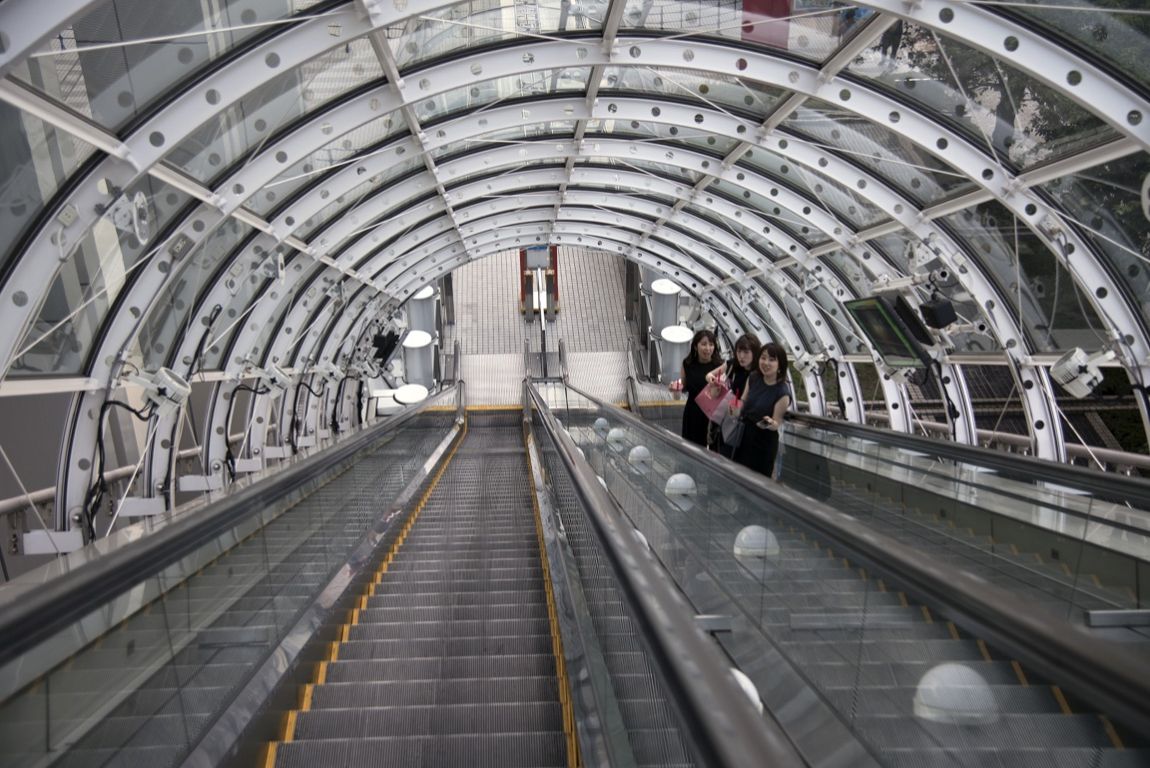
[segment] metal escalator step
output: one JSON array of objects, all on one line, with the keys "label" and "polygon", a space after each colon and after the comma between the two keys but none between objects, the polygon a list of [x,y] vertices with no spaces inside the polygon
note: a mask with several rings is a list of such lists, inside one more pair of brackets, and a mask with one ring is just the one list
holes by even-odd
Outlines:
[{"label": "metal escalator step", "polygon": [[905,641],[872,641],[864,639],[860,641],[809,641],[780,643],[779,648],[791,659],[801,665],[810,663],[859,662],[912,662],[979,661],[984,658],[976,642],[971,640],[921,639]]},{"label": "metal escalator step", "polygon": [[417,608],[369,608],[360,612],[360,623],[376,622],[381,623],[415,621],[413,622],[468,620],[510,620],[521,617],[526,618],[538,618],[547,616],[546,605],[499,606],[491,607],[469,606],[452,606]]},{"label": "metal escalator step", "polygon": [[[393,590],[384,596],[407,595],[441,595],[449,597],[465,595],[465,599],[477,599],[484,594],[491,594],[499,600],[513,601],[515,596],[534,593],[544,594],[542,584],[525,584],[521,581],[502,579],[488,579],[468,580],[444,579],[439,581],[409,580],[402,582],[406,588],[400,591]],[[384,581],[391,580],[385,575]],[[378,589],[376,596],[380,596]]]},{"label": "metal escalator step", "polygon": [[463,606],[485,606],[489,607],[515,605],[540,605],[546,603],[546,595],[541,590],[525,593],[516,593],[505,591],[484,592],[480,591],[470,591],[456,592],[445,590],[443,591],[422,591],[405,594],[399,593],[369,596],[367,604],[369,608],[401,608]]},{"label": "metal escalator step", "polygon": [[294,740],[346,738],[418,736],[441,736],[463,734],[508,734],[528,732],[563,731],[563,715],[559,702],[533,702],[527,703],[439,704],[432,706],[413,705],[398,707],[311,710],[298,713]]},{"label": "metal escalator step", "polygon": [[496,703],[521,703],[557,701],[559,697],[558,678],[553,676],[479,679],[388,681],[372,682],[328,683],[313,687],[311,705],[312,709],[337,708]]},{"label": "metal escalator step", "polygon": [[369,766],[376,768],[560,768],[567,764],[565,735],[560,731],[539,733],[454,735],[294,741],[277,745],[275,767],[280,768],[362,768]]},{"label": "metal escalator step", "polygon": [[367,659],[397,659],[413,657],[425,658],[444,657],[537,654],[548,653],[552,646],[551,634],[534,635],[516,635],[500,637],[485,637],[413,640],[409,639],[342,642],[338,657],[342,660]]},{"label": "metal escalator step", "polygon": [[1000,714],[996,719],[981,725],[939,723],[919,719],[911,720],[901,716],[865,716],[855,718],[851,726],[864,740],[879,749],[894,748],[932,749],[941,747],[962,750],[981,746],[1011,748],[1029,745],[1048,749],[1068,747],[1091,747],[1106,748],[1112,745],[1101,720],[1095,715],[1030,714]]},{"label": "metal escalator step", "polygon": [[527,677],[550,675],[555,673],[555,660],[551,654],[532,654],[512,658],[500,657],[475,656],[448,658],[411,658],[395,660],[354,660],[333,662],[328,664],[326,680],[333,682],[352,682],[368,680],[419,680],[439,678],[452,679]]},{"label": "metal escalator step", "polygon": [[[945,697],[959,707],[966,705],[973,709],[986,700],[982,697],[988,692],[992,696],[997,712],[1017,714],[1062,714],[1058,700],[1049,686],[994,685],[976,689],[957,687],[944,691]],[[918,690],[915,686],[894,687],[844,687],[823,689],[824,694],[840,712],[857,712],[872,716],[900,715],[906,717],[914,717],[914,701]]]},{"label": "metal escalator step", "polygon": [[1050,768],[1054,765],[1058,768],[1143,768],[1150,764],[1150,749],[1128,749],[1124,750],[1088,748],[1061,748],[1054,751],[1040,746],[1030,749],[1003,747],[966,748],[961,750],[936,749],[885,749],[879,754],[880,762],[889,768]]},{"label": "metal escalator step", "polygon": [[531,619],[495,620],[439,621],[379,623],[360,623],[349,627],[349,639],[354,641],[361,640],[382,640],[460,638],[470,637],[503,636],[518,632],[529,635],[541,635],[550,633],[549,620],[545,616]]},{"label": "metal escalator step", "polygon": [[[834,663],[807,663],[800,666],[803,675],[820,687],[840,687],[857,685],[876,686],[916,686],[925,674],[936,667],[937,663],[929,662],[899,663],[879,662],[865,662],[859,665],[852,661],[842,661]],[[1018,682],[1017,674],[1008,661],[963,661],[962,665],[977,672],[982,679],[991,685],[1012,685]]]},{"label": "metal escalator step", "polygon": [[529,563],[538,564],[538,553],[536,549],[534,559],[528,558],[481,555],[455,556],[433,560],[395,560],[389,565],[388,574],[395,575],[402,572],[437,574],[444,571],[455,572],[464,572],[502,568],[514,569],[524,567],[529,567]]}]

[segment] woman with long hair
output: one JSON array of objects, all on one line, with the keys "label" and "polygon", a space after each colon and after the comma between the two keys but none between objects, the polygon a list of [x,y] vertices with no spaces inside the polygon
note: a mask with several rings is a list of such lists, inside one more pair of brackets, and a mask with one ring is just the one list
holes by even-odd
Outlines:
[{"label": "woman with long hair", "polygon": [[769,477],[774,478],[775,463],[778,456],[779,436],[778,432],[791,401],[790,389],[786,382],[788,360],[785,348],[771,341],[763,346],[758,357],[758,370],[751,374],[746,395],[743,402],[740,417],[744,424],[742,439],[734,451],[733,460]]},{"label": "woman with long hair", "polygon": [[[710,372],[707,376],[708,383],[724,383],[740,401],[745,395],[749,378],[757,364],[757,359],[761,349],[761,343],[756,335],[746,332],[736,340],[733,355],[726,363]],[[708,446],[727,458],[731,458],[733,448],[724,443],[720,426],[713,422],[710,424]]]},{"label": "woman with long hair", "polygon": [[681,436],[685,439],[704,447],[707,443],[707,434],[710,421],[697,404],[696,397],[707,385],[707,375],[715,368],[720,359],[716,337],[713,331],[706,329],[701,329],[694,334],[688,355],[682,362],[680,380],[671,385],[672,391],[683,391],[688,397],[683,411]]}]

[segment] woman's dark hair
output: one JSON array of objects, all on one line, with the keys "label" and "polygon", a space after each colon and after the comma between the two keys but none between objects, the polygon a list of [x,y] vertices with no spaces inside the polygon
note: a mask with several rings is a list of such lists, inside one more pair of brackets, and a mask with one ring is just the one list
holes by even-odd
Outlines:
[{"label": "woman's dark hair", "polygon": [[683,361],[684,366],[700,362],[697,355],[697,347],[700,341],[705,338],[710,340],[714,347],[714,351],[711,358],[714,361],[721,360],[719,353],[719,346],[714,332],[708,329],[701,329],[694,334],[687,357]]},{"label": "woman's dark hair", "polygon": [[[736,341],[734,345],[734,349],[735,353],[742,350],[746,350],[752,353],[751,360],[756,364],[762,347],[761,343],[755,334],[747,333],[740,336]],[[736,367],[738,364],[737,357],[733,355],[731,360]]]},{"label": "woman's dark hair", "polygon": [[760,361],[763,355],[777,359],[779,367],[778,381],[785,381],[787,378],[787,372],[788,360],[786,350],[780,345],[774,342],[769,342],[762,346],[761,350],[756,360],[756,364]]}]

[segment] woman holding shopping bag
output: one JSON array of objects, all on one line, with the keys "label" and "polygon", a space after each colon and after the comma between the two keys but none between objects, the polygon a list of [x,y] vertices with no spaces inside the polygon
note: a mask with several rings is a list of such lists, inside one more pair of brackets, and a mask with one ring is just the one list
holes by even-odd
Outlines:
[{"label": "woman holding shopping bag", "polygon": [[[734,356],[723,365],[707,374],[707,381],[712,384],[723,385],[733,393],[737,404],[744,397],[749,378],[756,366],[756,362],[762,346],[756,335],[748,333],[737,338],[734,347]],[[733,449],[724,442],[722,436],[721,421],[711,420],[708,436],[708,447],[731,459]]]}]

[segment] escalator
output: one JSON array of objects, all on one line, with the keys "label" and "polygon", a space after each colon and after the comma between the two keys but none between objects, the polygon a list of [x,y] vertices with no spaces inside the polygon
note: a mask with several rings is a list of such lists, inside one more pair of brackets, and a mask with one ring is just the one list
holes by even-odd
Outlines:
[{"label": "escalator", "polygon": [[771,754],[787,765],[799,763],[787,741],[743,696],[717,648],[701,633],[651,558],[620,528],[595,483],[534,408],[464,410],[445,405],[448,394],[310,458],[185,520],[176,521],[27,594],[28,605],[1,613],[0,684],[7,686],[0,701],[3,766],[356,766],[366,764],[416,766],[752,766]]},{"label": "escalator", "polygon": [[303,689],[300,708],[287,715],[282,741],[270,746],[266,766],[365,765],[390,766],[444,765],[561,767],[575,764],[573,724],[564,715],[557,629],[549,610],[519,413],[505,417],[473,415],[471,421],[503,421],[503,425],[473,426],[415,510],[407,531],[385,556],[330,651],[330,659],[318,667],[316,680]]},{"label": "escalator", "polygon": [[772,483],[744,475],[741,470],[571,388],[553,387],[547,398],[618,503],[698,612],[726,617],[730,625],[714,635],[736,664],[759,685],[764,701],[813,763],[826,745],[856,740],[859,750],[836,753],[835,760],[898,766],[1129,766],[1150,764],[1147,698],[1120,690],[1147,690],[1150,637],[1133,627],[1092,631],[1066,617],[1107,605],[1101,586],[1072,590],[984,551],[959,548],[954,536],[887,509],[833,509]]}]

